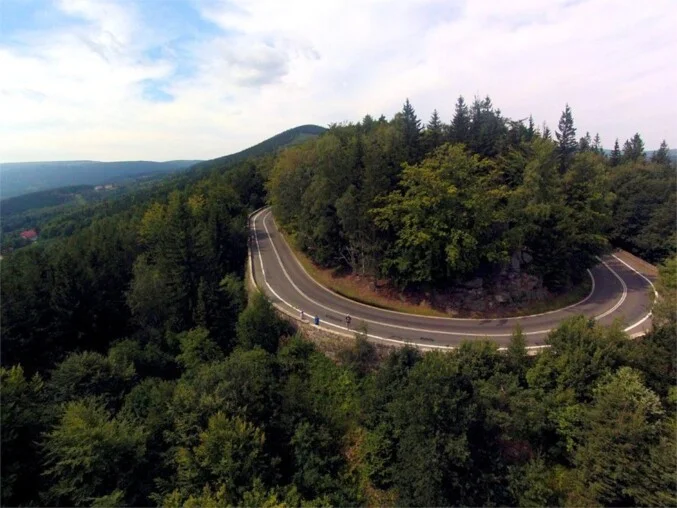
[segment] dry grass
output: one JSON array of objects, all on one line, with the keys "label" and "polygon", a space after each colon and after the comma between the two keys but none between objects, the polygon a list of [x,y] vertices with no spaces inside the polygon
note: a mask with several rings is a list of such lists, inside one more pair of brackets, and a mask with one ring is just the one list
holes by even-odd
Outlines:
[{"label": "dry grass", "polygon": [[658,277],[658,268],[646,261],[622,249],[612,252],[621,259],[646,276],[651,279]]},{"label": "dry grass", "polygon": [[304,268],[314,280],[336,293],[352,300],[379,308],[420,315],[439,317],[449,317],[449,315],[433,308],[426,302],[416,305],[405,301],[401,301],[376,293],[369,288],[369,281],[355,276],[338,275],[336,269],[325,269],[318,266],[303,253],[288,242],[294,254]]}]

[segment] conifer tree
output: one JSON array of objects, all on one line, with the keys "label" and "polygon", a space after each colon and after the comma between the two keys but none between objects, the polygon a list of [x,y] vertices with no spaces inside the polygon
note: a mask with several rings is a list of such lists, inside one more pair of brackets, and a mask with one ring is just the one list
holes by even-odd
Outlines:
[{"label": "conifer tree", "polygon": [[459,96],[456,103],[454,118],[453,118],[450,130],[450,141],[454,143],[467,143],[468,141],[470,126],[470,116],[467,104],[465,102],[463,96]]},{"label": "conifer tree", "polygon": [[609,162],[612,167],[618,166],[620,164],[621,160],[621,153],[619,145],[618,139],[616,139],[614,145],[614,147],[611,153],[610,157]]},{"label": "conifer tree", "polygon": [[426,153],[433,150],[441,145],[443,141],[443,125],[439,117],[437,110],[435,109],[432,114],[429,122],[424,133],[424,148]]},{"label": "conifer tree", "polygon": [[594,152],[599,154],[600,155],[604,155],[604,152],[602,147],[601,140],[599,133],[596,133],[595,137],[594,138],[592,147]]},{"label": "conifer tree", "polygon": [[420,141],[421,135],[421,122],[416,115],[413,107],[407,98],[403,107],[402,113],[404,142],[405,144],[406,160],[411,163],[417,161],[421,151],[421,145]]},{"label": "conifer tree", "polygon": [[663,140],[658,150],[654,152],[651,158],[651,161],[658,164],[668,165],[670,162],[669,153],[669,149],[667,144],[665,140]]},{"label": "conifer tree", "polygon": [[592,150],[592,140],[589,132],[586,132],[586,135],[579,140],[579,151],[583,152]]},{"label": "conifer tree", "polygon": [[570,107],[567,103],[562,114],[558,126],[558,132],[556,132],[556,137],[558,141],[558,155],[560,172],[564,174],[570,167],[578,145],[575,138],[576,130],[574,126],[573,118]]},{"label": "conifer tree", "polygon": [[528,121],[529,119],[529,121],[526,134],[526,141],[530,142],[531,141],[533,140],[535,133],[535,125],[532,114],[531,116],[530,114]]},{"label": "conifer tree", "polygon": [[622,157],[623,162],[645,160],[644,143],[638,132],[633,137],[625,142],[624,145]]}]

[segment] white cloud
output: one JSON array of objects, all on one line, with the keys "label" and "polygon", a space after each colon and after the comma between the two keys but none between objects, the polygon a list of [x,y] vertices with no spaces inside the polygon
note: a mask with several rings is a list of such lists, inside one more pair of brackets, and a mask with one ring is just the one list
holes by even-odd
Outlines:
[{"label": "white cloud", "polygon": [[[139,4],[64,0],[59,8],[82,22],[47,31],[24,31],[14,37],[14,43],[0,44],[0,160],[51,160],[81,158],[108,160],[140,159],[211,158],[242,149],[280,131],[299,124],[359,120],[365,113],[393,115],[408,96],[425,121],[434,107],[448,122],[457,96],[489,95],[508,117],[522,118],[530,114],[554,128],[566,101],[572,106],[579,134],[599,132],[606,146],[640,131],[650,149],[664,138],[677,147],[677,72],[670,63],[677,51],[677,36],[672,26],[677,14],[677,3],[671,0],[653,0],[638,7],[634,0],[597,0],[541,2],[536,0],[451,2],[431,0],[357,1],[249,0],[232,3],[209,0],[195,3],[204,18],[219,26],[222,30],[180,34],[181,24],[140,16]],[[174,98],[173,102],[151,102],[143,92],[148,79]],[[150,59],[148,50],[163,44],[165,49]],[[183,34],[189,36],[179,46],[169,43]]]}]

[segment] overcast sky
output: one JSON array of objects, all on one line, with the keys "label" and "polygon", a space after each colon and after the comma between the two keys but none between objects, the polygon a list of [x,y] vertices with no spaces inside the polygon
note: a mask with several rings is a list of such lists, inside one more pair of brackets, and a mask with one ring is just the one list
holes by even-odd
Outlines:
[{"label": "overcast sky", "polygon": [[544,121],[554,129],[566,102],[571,105],[578,134],[599,132],[606,147],[640,132],[648,149],[655,148],[664,137],[672,147],[677,147],[677,0],[480,0],[466,1],[338,0],[233,0],[0,0],[0,162],[73,159],[136,160],[207,159],[238,151],[292,126],[360,120],[365,114],[393,116],[408,97],[424,122],[435,107],[446,122],[450,121],[457,96],[489,95],[504,115],[518,120],[532,114],[538,124]]}]

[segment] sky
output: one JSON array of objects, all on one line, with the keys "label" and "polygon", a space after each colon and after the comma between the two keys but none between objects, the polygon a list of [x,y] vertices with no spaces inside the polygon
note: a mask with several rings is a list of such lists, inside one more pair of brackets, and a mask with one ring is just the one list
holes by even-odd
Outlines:
[{"label": "sky", "polygon": [[538,124],[545,122],[554,130],[566,102],[571,106],[579,136],[599,133],[606,148],[639,132],[649,150],[657,147],[663,139],[677,148],[677,0],[410,0],[0,0],[0,162],[55,160],[144,160],[209,159],[238,151],[296,125],[357,122],[365,115],[393,117],[407,97],[425,123],[435,107],[445,122],[450,122],[457,97],[489,96],[505,116],[518,120],[532,115]]}]

